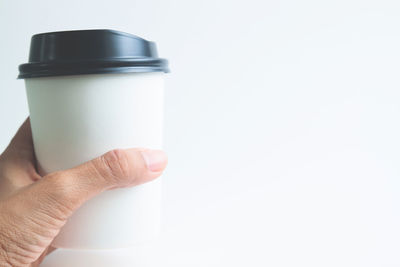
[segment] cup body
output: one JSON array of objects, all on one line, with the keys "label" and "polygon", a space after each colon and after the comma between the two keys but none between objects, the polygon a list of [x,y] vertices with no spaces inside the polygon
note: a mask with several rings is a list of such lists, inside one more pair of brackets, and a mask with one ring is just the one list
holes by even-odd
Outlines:
[{"label": "cup body", "polygon": [[[39,171],[43,175],[56,171],[71,168],[99,156],[111,149],[141,147],[156,149],[162,149],[163,123],[164,72],[148,72],[145,73],[96,74],[31,78],[25,79],[34,146]],[[88,249],[120,248],[137,245],[156,239],[160,229],[161,199],[161,177],[145,184],[131,188],[116,189],[104,192],[85,203],[71,216],[54,241],[53,246],[61,248]]]}]

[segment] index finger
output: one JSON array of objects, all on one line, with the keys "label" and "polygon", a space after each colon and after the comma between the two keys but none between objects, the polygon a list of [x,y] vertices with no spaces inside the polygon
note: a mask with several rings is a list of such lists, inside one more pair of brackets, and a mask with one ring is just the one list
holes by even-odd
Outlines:
[{"label": "index finger", "polygon": [[20,127],[8,146],[2,155],[4,159],[12,159],[15,164],[23,165],[25,166],[28,164],[34,166],[35,162],[35,157],[33,147],[32,135],[31,130],[30,121],[29,116]]}]

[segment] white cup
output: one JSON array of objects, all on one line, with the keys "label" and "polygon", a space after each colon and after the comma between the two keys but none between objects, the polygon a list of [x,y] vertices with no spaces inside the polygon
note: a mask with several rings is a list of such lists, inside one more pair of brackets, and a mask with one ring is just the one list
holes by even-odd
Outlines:
[{"label": "white cup", "polygon": [[[113,149],[136,148],[162,149],[164,73],[169,71],[166,60],[158,57],[155,43],[130,34],[112,30],[80,30],[37,34],[32,36],[28,63],[19,66],[19,78],[25,79],[34,147],[39,172],[43,175],[56,171],[71,168],[97,157]],[[52,245],[60,248],[83,249],[98,249],[121,248],[143,244],[155,239],[160,231],[161,178],[132,188],[116,189],[104,192],[86,202],[69,218]]]},{"label": "white cup", "polygon": [[[37,34],[32,36],[28,63],[19,66],[19,78],[25,79],[34,147],[39,172],[43,175],[56,171],[71,168],[97,157],[113,149],[136,148],[162,149],[164,73],[169,71],[166,60],[158,57],[155,43],[130,34],[112,30],[80,30]],[[83,204],[68,220],[55,239],[52,245],[60,248],[83,249],[100,249],[121,248],[146,244],[155,239],[160,231],[161,178],[132,188],[116,189],[104,192]]]},{"label": "white cup", "polygon": [[[73,167],[90,160],[112,149],[142,147],[161,150],[162,146],[164,73],[160,72],[142,73],[98,74],[33,78],[25,80],[35,152],[39,171],[44,175],[48,173]],[[160,229],[161,183],[161,178],[132,188],[117,189],[104,192],[85,203],[71,216],[54,241],[53,246],[61,248],[121,248],[140,244],[156,238]]]}]

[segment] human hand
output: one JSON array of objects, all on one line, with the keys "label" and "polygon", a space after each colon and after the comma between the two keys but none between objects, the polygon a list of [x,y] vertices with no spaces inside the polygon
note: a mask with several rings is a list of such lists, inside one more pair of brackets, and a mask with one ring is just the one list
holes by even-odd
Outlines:
[{"label": "human hand", "polygon": [[38,266],[49,253],[54,250],[51,243],[67,220],[85,201],[106,190],[138,185],[152,180],[160,176],[167,164],[167,157],[161,150],[136,149],[114,150],[88,162],[71,169],[55,172],[42,177],[38,173],[35,166],[35,160],[29,119],[28,118],[20,128],[8,147],[0,157],[0,267]]}]

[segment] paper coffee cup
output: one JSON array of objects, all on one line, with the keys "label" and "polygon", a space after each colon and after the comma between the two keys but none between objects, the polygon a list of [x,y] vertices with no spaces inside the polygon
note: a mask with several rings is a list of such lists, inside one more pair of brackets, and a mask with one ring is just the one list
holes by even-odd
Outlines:
[{"label": "paper coffee cup", "polygon": [[[139,147],[162,149],[164,73],[168,71],[167,60],[158,58],[155,44],[133,35],[111,30],[83,30],[39,34],[32,36],[29,63],[20,65],[20,78],[25,80],[35,153],[39,172],[44,175],[48,173],[73,167],[99,156],[111,149]],[[160,230],[161,188],[161,178],[133,188],[116,189],[104,192],[85,203],[72,215],[55,239],[53,246],[61,248],[74,248],[97,249],[127,247],[144,243],[156,238]]]}]

